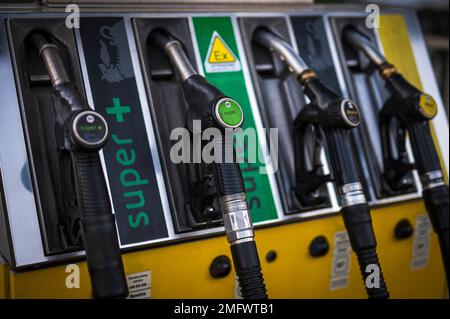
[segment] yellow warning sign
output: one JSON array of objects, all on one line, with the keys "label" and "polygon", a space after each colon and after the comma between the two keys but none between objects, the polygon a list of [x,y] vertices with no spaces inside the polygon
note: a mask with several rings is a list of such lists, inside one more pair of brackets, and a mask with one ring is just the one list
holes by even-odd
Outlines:
[{"label": "yellow warning sign", "polygon": [[207,73],[216,72],[239,71],[241,68],[240,63],[236,56],[223,39],[219,34],[215,31],[212,36],[205,63],[205,68]]},{"label": "yellow warning sign", "polygon": [[212,45],[211,51],[208,59],[209,63],[221,63],[233,62],[237,61],[233,54],[218,35],[216,35],[213,40]]}]

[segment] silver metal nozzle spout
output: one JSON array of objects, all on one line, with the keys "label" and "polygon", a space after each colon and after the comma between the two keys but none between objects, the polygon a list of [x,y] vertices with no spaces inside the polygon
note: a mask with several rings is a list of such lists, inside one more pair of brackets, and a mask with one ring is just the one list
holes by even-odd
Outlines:
[{"label": "silver metal nozzle spout", "polygon": [[369,39],[355,29],[348,27],[344,31],[343,35],[345,43],[349,45],[355,49],[363,52],[376,66],[380,66],[388,62],[386,59],[379,51]]},{"label": "silver metal nozzle spout", "polygon": [[38,51],[40,56],[43,60],[46,68],[49,75],[52,86],[55,86],[64,83],[70,82],[63,63],[61,59],[59,54],[59,50],[57,46],[48,42],[42,34],[38,33],[31,34],[31,40],[33,44]]},{"label": "silver metal nozzle spout", "polygon": [[159,30],[156,30],[151,33],[150,37],[153,41],[155,43],[163,49],[168,56],[171,63],[175,68],[178,72],[182,80],[183,81],[192,76],[197,74],[197,72],[192,65],[185,52],[181,44],[178,40],[172,38],[164,32]]},{"label": "silver metal nozzle spout", "polygon": [[292,72],[299,76],[305,71],[310,69],[300,56],[295,51],[292,46],[283,39],[274,34],[268,30],[264,28],[258,28],[254,33],[253,37],[253,41],[275,52],[280,55],[281,59],[285,61],[289,67]]}]

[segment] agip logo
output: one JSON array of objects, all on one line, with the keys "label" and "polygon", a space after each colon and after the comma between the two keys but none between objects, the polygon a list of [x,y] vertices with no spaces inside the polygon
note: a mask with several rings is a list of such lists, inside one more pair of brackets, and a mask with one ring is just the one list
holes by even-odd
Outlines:
[{"label": "agip logo", "polygon": [[211,39],[208,51],[206,56],[205,65],[206,72],[211,73],[223,72],[240,71],[241,69],[241,65],[237,57],[219,34],[218,32],[214,31]]}]

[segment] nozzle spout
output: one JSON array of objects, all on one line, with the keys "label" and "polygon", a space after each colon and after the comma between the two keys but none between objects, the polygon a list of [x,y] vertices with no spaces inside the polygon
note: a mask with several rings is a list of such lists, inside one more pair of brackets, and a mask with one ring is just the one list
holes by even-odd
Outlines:
[{"label": "nozzle spout", "polygon": [[372,63],[379,67],[387,63],[386,59],[379,51],[369,39],[358,31],[351,27],[347,27],[344,31],[343,35],[344,41],[347,44],[357,51],[362,51]]},{"label": "nozzle spout", "polygon": [[265,28],[260,26],[254,33],[253,37],[253,41],[279,54],[281,58],[286,62],[292,72],[299,76],[305,71],[310,69],[300,56],[295,51],[293,47],[286,41]]},{"label": "nozzle spout", "polygon": [[32,44],[33,44],[39,53],[40,56],[43,60],[50,78],[52,86],[70,82],[63,63],[60,57],[58,47],[47,40],[42,33],[37,32],[32,34],[30,39]]},{"label": "nozzle spout", "polygon": [[192,76],[197,74],[197,72],[192,65],[187,56],[180,42],[172,37],[167,33],[163,30],[155,30],[150,34],[149,39],[154,43],[164,50],[167,55],[183,81]]}]

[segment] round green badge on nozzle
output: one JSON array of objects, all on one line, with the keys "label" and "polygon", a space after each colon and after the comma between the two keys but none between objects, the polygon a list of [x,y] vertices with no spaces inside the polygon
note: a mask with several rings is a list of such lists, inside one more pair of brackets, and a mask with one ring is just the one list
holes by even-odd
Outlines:
[{"label": "round green badge on nozzle", "polygon": [[215,106],[215,114],[216,118],[221,125],[225,128],[236,128],[240,127],[243,121],[243,112],[241,106],[234,100],[230,98],[223,98],[217,102]]}]

